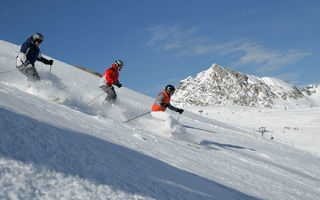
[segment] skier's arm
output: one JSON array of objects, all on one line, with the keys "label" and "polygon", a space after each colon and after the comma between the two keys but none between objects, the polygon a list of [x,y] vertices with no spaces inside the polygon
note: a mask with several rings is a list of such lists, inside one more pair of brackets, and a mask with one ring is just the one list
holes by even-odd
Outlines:
[{"label": "skier's arm", "polygon": [[39,52],[37,59],[39,61],[43,63],[48,65],[52,65],[53,64],[53,60],[49,60],[41,56],[43,55]]},{"label": "skier's arm", "polygon": [[43,63],[48,65],[52,65],[53,64],[53,60],[49,60],[43,57],[39,58],[37,60]]},{"label": "skier's arm", "polygon": [[113,80],[111,78],[111,74],[112,74],[114,69],[110,68],[112,69],[108,69],[106,72],[106,77],[105,75],[107,85],[110,86],[112,86]]},{"label": "skier's arm", "polygon": [[121,85],[118,79],[119,75],[119,73],[114,79],[113,84],[114,84],[119,87],[119,83]]},{"label": "skier's arm", "polygon": [[119,88],[123,87],[122,86],[122,84],[117,81],[118,82],[113,82],[113,85],[115,85]]},{"label": "skier's arm", "polygon": [[175,107],[169,103],[167,107],[171,110],[176,111],[174,112],[178,112],[178,108]]},{"label": "skier's arm", "polygon": [[181,114],[185,111],[182,109],[177,108],[172,105],[169,103],[167,107],[171,110],[172,110]]},{"label": "skier's arm", "polygon": [[155,104],[161,106],[162,106],[162,102],[164,98],[164,94],[162,93],[160,93],[157,97],[155,101]]},{"label": "skier's arm", "polygon": [[[163,100],[165,97],[163,93],[160,93],[156,99],[155,102],[155,104],[161,106],[166,107],[174,111],[179,112],[180,112],[181,109],[179,109],[175,107],[169,103],[170,104],[163,103]],[[181,114],[183,112],[182,110]]]}]

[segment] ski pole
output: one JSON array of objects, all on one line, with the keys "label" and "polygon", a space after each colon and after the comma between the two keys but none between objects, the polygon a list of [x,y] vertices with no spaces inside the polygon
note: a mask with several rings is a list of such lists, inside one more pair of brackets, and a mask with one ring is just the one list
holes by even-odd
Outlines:
[{"label": "ski pole", "polygon": [[89,102],[85,105],[88,105],[98,98],[99,97],[105,93],[104,91],[103,93],[102,93]]},{"label": "ski pole", "polygon": [[123,122],[124,123],[126,123],[133,120],[148,114],[152,112],[150,111],[149,111],[145,113],[135,117]]},{"label": "ski pole", "polygon": [[178,122],[180,118],[181,114],[179,114],[177,121]]}]

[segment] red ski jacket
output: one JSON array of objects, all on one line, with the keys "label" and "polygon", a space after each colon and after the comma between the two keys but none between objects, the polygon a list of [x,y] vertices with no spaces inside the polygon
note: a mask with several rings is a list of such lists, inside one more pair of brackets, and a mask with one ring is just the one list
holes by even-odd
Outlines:
[{"label": "red ski jacket", "polygon": [[118,78],[119,76],[118,69],[115,64],[112,64],[112,66],[106,70],[103,76],[104,76],[106,80],[106,84],[110,86],[114,83],[117,82],[119,82]]}]

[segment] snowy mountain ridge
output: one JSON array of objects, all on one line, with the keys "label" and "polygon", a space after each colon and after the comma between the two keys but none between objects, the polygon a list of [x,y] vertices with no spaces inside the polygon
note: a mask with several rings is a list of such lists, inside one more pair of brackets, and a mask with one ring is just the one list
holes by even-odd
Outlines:
[{"label": "snowy mountain ridge", "polygon": [[301,90],[305,97],[309,99],[310,101],[314,102],[315,105],[320,104],[320,103],[317,102],[320,102],[320,84],[310,84],[306,86]]},{"label": "snowy mountain ridge", "polygon": [[311,107],[312,103],[306,99],[302,93],[292,84],[275,78],[267,77],[260,78],[252,75],[248,75],[221,67],[217,64],[213,64],[209,69],[199,73],[194,77],[190,76],[181,81],[173,97],[173,101],[177,104],[187,106],[196,106],[225,105],[233,105],[270,108],[280,106],[286,106],[291,107],[293,103],[295,105],[300,104],[307,107]]}]

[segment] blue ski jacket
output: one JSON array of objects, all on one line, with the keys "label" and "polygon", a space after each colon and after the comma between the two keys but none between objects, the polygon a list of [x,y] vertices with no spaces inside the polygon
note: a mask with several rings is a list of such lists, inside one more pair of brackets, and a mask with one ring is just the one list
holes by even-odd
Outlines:
[{"label": "blue ski jacket", "polygon": [[[24,54],[27,61],[31,63],[30,64],[34,65],[35,61],[40,61],[46,64],[48,64],[48,60],[42,57],[39,47],[36,46],[30,37],[21,45],[20,52]],[[24,60],[23,62],[25,62]]]}]

